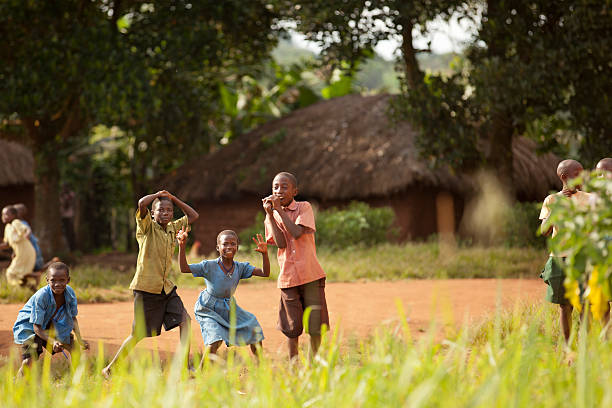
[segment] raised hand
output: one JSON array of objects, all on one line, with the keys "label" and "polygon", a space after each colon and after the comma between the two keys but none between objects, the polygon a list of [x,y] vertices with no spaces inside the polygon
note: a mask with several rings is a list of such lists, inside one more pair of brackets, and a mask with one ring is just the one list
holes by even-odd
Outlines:
[{"label": "raised hand", "polygon": [[156,194],[158,198],[163,197],[171,198],[172,195],[167,191],[165,190],[161,190],[156,193]]},{"label": "raised hand", "polygon": [[179,245],[184,246],[186,243],[188,235],[188,230],[184,227],[183,227],[177,232],[176,237],[179,244]]},{"label": "raised hand", "polygon": [[55,341],[53,342],[52,351],[56,353],[61,352],[64,348],[62,343],[58,341]]},{"label": "raised hand", "polygon": [[252,237],[252,239],[255,243],[257,246],[254,250],[261,253],[267,253],[267,242],[266,242],[261,234],[257,234],[256,237]]},{"label": "raised hand", "polygon": [[270,196],[270,198],[272,205],[274,210],[275,208],[277,211],[281,210],[281,204],[280,197],[278,197],[274,195]]},{"label": "raised hand", "polygon": [[270,199],[271,196],[270,196],[263,199],[262,200],[263,207],[266,213],[270,214],[271,215],[273,211],[273,207],[272,203]]}]

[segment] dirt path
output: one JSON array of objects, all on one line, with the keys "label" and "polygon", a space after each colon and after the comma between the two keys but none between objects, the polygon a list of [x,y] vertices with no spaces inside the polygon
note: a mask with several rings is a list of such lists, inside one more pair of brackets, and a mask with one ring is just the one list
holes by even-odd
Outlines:
[{"label": "dirt path", "polygon": [[[396,302],[400,300],[409,319],[409,326],[416,335],[427,330],[433,319],[445,326],[460,326],[464,321],[475,322],[494,312],[497,304],[506,308],[511,307],[517,302],[539,302],[543,298],[544,284],[539,280],[508,279],[504,280],[486,279],[467,280],[410,280],[389,282],[331,283],[327,285],[326,292],[332,327],[339,324],[344,341],[354,336],[363,337],[371,333],[373,329],[383,324],[392,324],[399,321]],[[104,342],[107,348],[116,349],[131,330],[133,307],[131,302],[108,304],[87,304],[79,306],[79,320],[83,336],[93,343]],[[274,283],[242,284],[235,295],[239,305],[257,316],[266,337],[264,345],[268,353],[284,353],[284,336],[275,329],[279,297],[279,293]],[[0,356],[6,356],[13,346],[12,327],[21,305],[0,305]],[[173,351],[178,341],[178,329],[152,339],[146,339],[140,343],[139,348],[158,349],[162,351]],[[186,289],[178,291],[193,319],[193,306],[199,294],[199,290]],[[197,347],[203,346],[198,323],[193,321],[193,337]]]}]

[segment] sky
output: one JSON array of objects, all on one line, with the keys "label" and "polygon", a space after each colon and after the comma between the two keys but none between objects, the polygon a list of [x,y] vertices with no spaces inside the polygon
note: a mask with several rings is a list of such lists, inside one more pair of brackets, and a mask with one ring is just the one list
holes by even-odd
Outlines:
[{"label": "sky", "polygon": [[[413,32],[413,42],[415,47],[423,49],[427,48],[428,41],[431,40],[431,46],[432,52],[440,54],[451,52],[460,52],[464,49],[467,42],[475,32],[477,27],[471,22],[464,21],[460,22],[454,17],[448,22],[440,18],[429,23],[429,34],[425,37],[421,36],[415,37],[417,33]],[[380,56],[388,60],[393,59],[401,39],[381,41],[375,49]],[[303,35],[292,31],[292,41],[297,45],[317,53],[321,50],[315,42],[307,41]]]}]

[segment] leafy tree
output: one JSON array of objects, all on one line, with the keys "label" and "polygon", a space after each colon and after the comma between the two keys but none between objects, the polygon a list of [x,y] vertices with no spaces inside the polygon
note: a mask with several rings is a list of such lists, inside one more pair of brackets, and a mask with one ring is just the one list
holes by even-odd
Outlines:
[{"label": "leafy tree", "polygon": [[[515,0],[481,3],[482,15],[480,28],[470,47],[466,51],[466,63],[461,71],[447,78],[430,75],[420,87],[406,86],[400,111],[421,129],[420,147],[432,160],[460,167],[488,166],[494,170],[510,189],[512,185],[512,137],[523,134],[532,135],[544,150],[562,151],[562,144],[578,145],[578,151],[573,153],[591,165],[612,150],[612,127],[609,97],[612,86],[609,52],[612,47],[612,10],[607,2],[579,1],[556,2]],[[475,14],[477,10],[466,8],[465,12]]]},{"label": "leafy tree", "polygon": [[7,0],[0,3],[0,103],[0,120],[4,135],[23,140],[31,147],[36,159],[36,226],[45,252],[63,251],[58,207],[59,163],[61,150],[71,138],[84,138],[92,126],[101,123],[121,126],[133,142],[132,179],[134,195],[142,194],[148,180],[182,162],[190,153],[200,151],[214,141],[215,129],[210,126],[210,117],[214,114],[220,81],[249,70],[264,57],[275,42],[272,30],[276,14],[273,2],[228,0],[194,2],[165,0],[148,3],[134,0],[114,1],[65,0],[57,2]]}]

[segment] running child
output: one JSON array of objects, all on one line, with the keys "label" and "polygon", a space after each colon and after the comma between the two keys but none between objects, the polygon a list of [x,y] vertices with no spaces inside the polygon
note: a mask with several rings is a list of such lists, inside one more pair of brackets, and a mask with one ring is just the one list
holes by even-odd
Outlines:
[{"label": "running child", "polygon": [[[216,248],[220,256],[214,260],[204,260],[199,263],[188,264],[185,253],[185,247],[188,233],[184,228],[178,232],[179,252],[178,259],[180,267],[182,273],[190,273],[195,277],[201,277],[205,279],[206,287],[200,294],[194,309],[195,318],[199,322],[205,346],[211,354],[215,354],[223,341],[227,346],[234,345],[249,345],[251,350],[256,357],[262,349],[263,331],[255,316],[238,306],[233,296],[240,281],[254,276],[269,277],[270,273],[270,265],[267,250],[267,244],[260,234],[252,238],[257,246],[255,250],[262,254],[263,268],[257,268],[246,262],[233,261],[239,246],[237,234],[231,230],[224,230],[218,234]],[[235,326],[231,326],[231,309],[233,303],[235,310]]]},{"label": "running child", "polygon": [[288,349],[290,360],[298,355],[299,338],[303,330],[303,313],[309,306],[311,310],[308,325],[308,331],[313,354],[317,352],[321,341],[321,325],[329,325],[329,320],[325,295],[325,273],[319,263],[316,255],[315,236],[316,231],[314,214],[311,205],[306,201],[294,201],[295,197],[298,193],[298,185],[296,177],[292,173],[280,172],[274,178],[272,184],[273,194],[261,200],[266,213],[265,226],[267,243],[278,246],[278,260],[280,267],[278,283],[281,293],[279,312],[278,327],[288,339]]},{"label": "running child", "polygon": [[[112,367],[119,357],[129,353],[134,346],[145,337],[160,335],[162,324],[167,331],[179,326],[181,343],[188,356],[189,350],[190,319],[181,299],[176,292],[176,287],[168,278],[172,270],[172,257],[175,248],[177,232],[197,220],[199,216],[194,209],[167,191],[163,190],[156,193],[145,196],[139,200],[136,215],[136,236],[139,246],[139,250],[135,275],[129,287],[134,293],[134,321],[131,334],[126,338],[112,360],[101,372],[105,377],[109,377]],[[175,203],[185,215],[179,219],[172,222]],[[152,202],[152,215],[149,211],[148,207]]]},{"label": "running child", "polygon": [[30,365],[42,354],[44,348],[52,354],[69,352],[74,346],[74,337],[71,333],[73,332],[79,345],[86,350],[90,347],[88,342],[82,339],[77,318],[78,311],[77,306],[77,300],[74,290],[68,285],[70,278],[68,266],[60,262],[55,262],[49,266],[46,280],[48,285],[38,290],[27,302],[19,313],[13,328],[14,339],[15,343],[21,346],[22,354],[22,362],[18,375],[22,374],[25,367]]},{"label": "running child", "polygon": [[[552,234],[553,239],[557,234],[558,228],[554,225],[550,225],[549,220],[551,213],[551,204],[556,200],[568,198],[574,201],[579,206],[587,206],[592,202],[593,198],[592,194],[581,191],[581,186],[570,186],[569,182],[580,175],[583,171],[583,166],[575,160],[567,159],[558,164],[557,173],[563,184],[562,190],[557,193],[547,196],[543,203],[539,218],[542,220],[541,227],[542,234],[546,236]],[[562,262],[567,254],[555,254],[551,253],[540,276],[548,285],[546,295],[546,300],[552,303],[560,305],[560,320],[563,333],[565,340],[569,340],[573,307],[565,296],[565,289],[564,285],[565,273],[562,267]]]},{"label": "running child", "polygon": [[13,249],[14,256],[6,272],[7,283],[12,286],[24,286],[28,284],[27,279],[33,271],[36,259],[36,254],[34,248],[28,238],[29,228],[24,225],[17,217],[17,210],[12,206],[5,206],[2,211],[2,221],[5,225],[3,247],[9,246]]},{"label": "running child", "polygon": [[36,259],[35,263],[33,276],[37,277],[37,286],[41,275],[52,263],[61,261],[58,257],[53,257],[49,262],[45,263],[44,260],[43,255],[38,242],[38,238],[34,234],[30,225],[25,219],[25,217],[27,214],[27,207],[22,203],[18,203],[13,205],[17,212],[17,218],[28,228],[29,232],[28,237],[31,243],[35,250],[36,254]]}]

